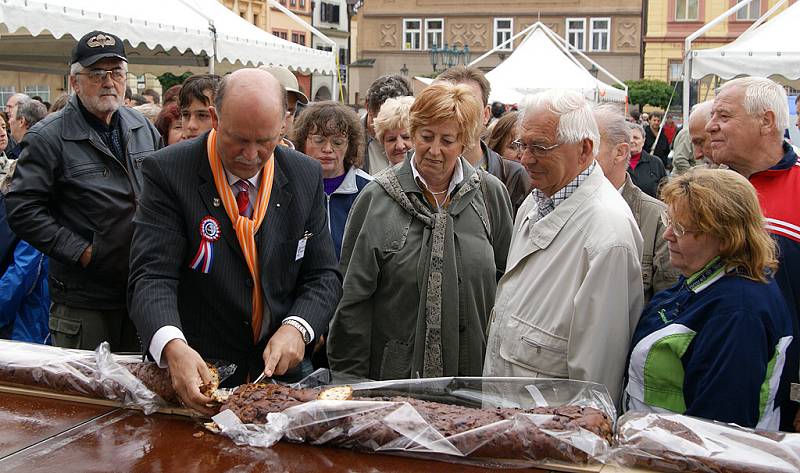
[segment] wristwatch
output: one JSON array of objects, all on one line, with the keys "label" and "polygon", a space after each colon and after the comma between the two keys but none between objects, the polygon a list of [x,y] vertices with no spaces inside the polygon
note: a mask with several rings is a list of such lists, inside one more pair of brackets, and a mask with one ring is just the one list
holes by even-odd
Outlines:
[{"label": "wristwatch", "polygon": [[311,338],[310,334],[306,328],[299,322],[295,320],[291,319],[283,320],[282,325],[289,325],[297,329],[301,333],[304,343],[307,344],[311,342]]}]

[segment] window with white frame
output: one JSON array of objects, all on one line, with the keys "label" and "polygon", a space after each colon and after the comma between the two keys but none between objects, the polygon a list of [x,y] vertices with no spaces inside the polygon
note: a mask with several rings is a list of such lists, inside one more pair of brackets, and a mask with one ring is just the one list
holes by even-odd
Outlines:
[{"label": "window with white frame", "polygon": [[421,49],[421,29],[422,23],[421,19],[403,19],[403,50],[417,50]]},{"label": "window with white frame", "polygon": [[441,48],[445,42],[443,41],[444,35],[444,20],[440,18],[438,19],[425,19],[425,49],[430,49],[435,46]]},{"label": "window with white frame", "polygon": [[582,51],[586,49],[586,36],[585,32],[586,26],[586,18],[567,18],[566,22],[567,42],[575,48]]},{"label": "window with white frame", "polygon": [[[513,34],[513,18],[494,18],[494,42],[493,46],[496,47],[511,38]],[[503,50],[512,50],[513,45],[510,41],[508,44],[498,49]]]},{"label": "window with white frame", "polygon": [[699,16],[699,0],[675,0],[675,21],[691,21],[698,20]]},{"label": "window with white frame", "polygon": [[590,51],[609,51],[609,43],[611,19],[609,18],[590,18]]},{"label": "window with white frame", "polygon": [[[753,0],[750,4],[738,10],[736,15],[736,19],[740,21],[755,21],[760,17],[761,13],[761,0]],[[742,0],[738,0],[737,4],[743,1]]]},{"label": "window with white frame", "polygon": [[50,101],[50,89],[48,85],[31,85],[24,87],[24,93],[31,97],[37,96],[41,97],[43,101]]},{"label": "window with white frame", "polygon": [[682,80],[684,70],[684,66],[682,62],[670,61],[669,64],[669,69],[668,74],[669,82],[672,83],[677,82]]},{"label": "window with white frame", "polygon": [[16,93],[16,90],[14,86],[0,86],[0,110],[4,110],[6,104],[8,100],[12,95]]}]

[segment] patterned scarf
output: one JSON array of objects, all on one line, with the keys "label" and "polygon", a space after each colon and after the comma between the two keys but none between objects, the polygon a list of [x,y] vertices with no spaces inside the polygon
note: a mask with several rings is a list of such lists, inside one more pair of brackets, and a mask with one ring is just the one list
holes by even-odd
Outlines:
[{"label": "patterned scarf", "polygon": [[[417,193],[408,194],[404,192],[397,177],[396,171],[393,166],[374,178],[385,190],[405,211],[431,229],[431,250],[428,269],[428,278],[425,305],[425,344],[423,364],[423,377],[442,377],[443,371],[442,330],[442,290],[445,244],[448,216],[446,207],[434,212]],[[451,201],[451,206],[480,184],[465,178],[462,185],[456,192]]]},{"label": "patterned scarf", "polygon": [[253,281],[252,302],[252,326],[254,343],[258,343],[261,331],[263,302],[261,297],[260,272],[258,266],[258,256],[255,241],[255,234],[263,222],[269,203],[274,177],[274,153],[268,160],[262,171],[260,185],[252,219],[239,215],[238,208],[235,197],[228,183],[222,162],[216,151],[217,133],[213,128],[209,135],[207,143],[207,153],[217,191],[220,196],[227,214],[234,226],[238,240],[248,266]]}]

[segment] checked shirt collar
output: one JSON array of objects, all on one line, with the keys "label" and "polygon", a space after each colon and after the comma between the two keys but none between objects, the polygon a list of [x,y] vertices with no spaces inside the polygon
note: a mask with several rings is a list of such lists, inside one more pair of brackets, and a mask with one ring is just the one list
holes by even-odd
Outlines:
[{"label": "checked shirt collar", "polygon": [[594,160],[589,167],[580,173],[570,182],[551,197],[549,197],[543,192],[538,189],[533,189],[532,194],[537,204],[539,219],[543,218],[555,209],[559,205],[570,197],[579,186],[587,179],[594,169],[597,163]]}]

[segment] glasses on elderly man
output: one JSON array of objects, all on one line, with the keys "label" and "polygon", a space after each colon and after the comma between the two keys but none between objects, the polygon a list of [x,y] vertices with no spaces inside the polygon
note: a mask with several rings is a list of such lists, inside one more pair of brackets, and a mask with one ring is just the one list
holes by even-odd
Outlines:
[{"label": "glasses on elderly man", "polygon": [[673,232],[678,238],[683,237],[686,233],[690,233],[697,232],[697,230],[687,229],[677,222],[673,221],[666,210],[663,210],[660,215],[661,220],[662,224],[666,227],[672,226]]},{"label": "glasses on elderly man", "polygon": [[548,154],[548,153],[561,145],[560,143],[549,146],[543,146],[535,144],[526,144],[520,140],[515,140],[510,143],[511,147],[519,152],[523,152],[526,150],[533,156],[544,156]]},{"label": "glasses on elderly man", "polygon": [[343,137],[333,136],[325,136],[316,134],[312,134],[308,136],[310,137],[312,143],[316,146],[322,146],[328,141],[334,149],[343,149],[347,147],[347,139]]},{"label": "glasses on elderly man", "polygon": [[86,72],[78,72],[77,75],[84,75],[88,77],[89,81],[96,83],[100,83],[104,81],[106,76],[110,74],[113,81],[118,82],[124,82],[126,78],[126,71],[122,68],[115,68],[111,70],[97,69],[91,69]]}]

